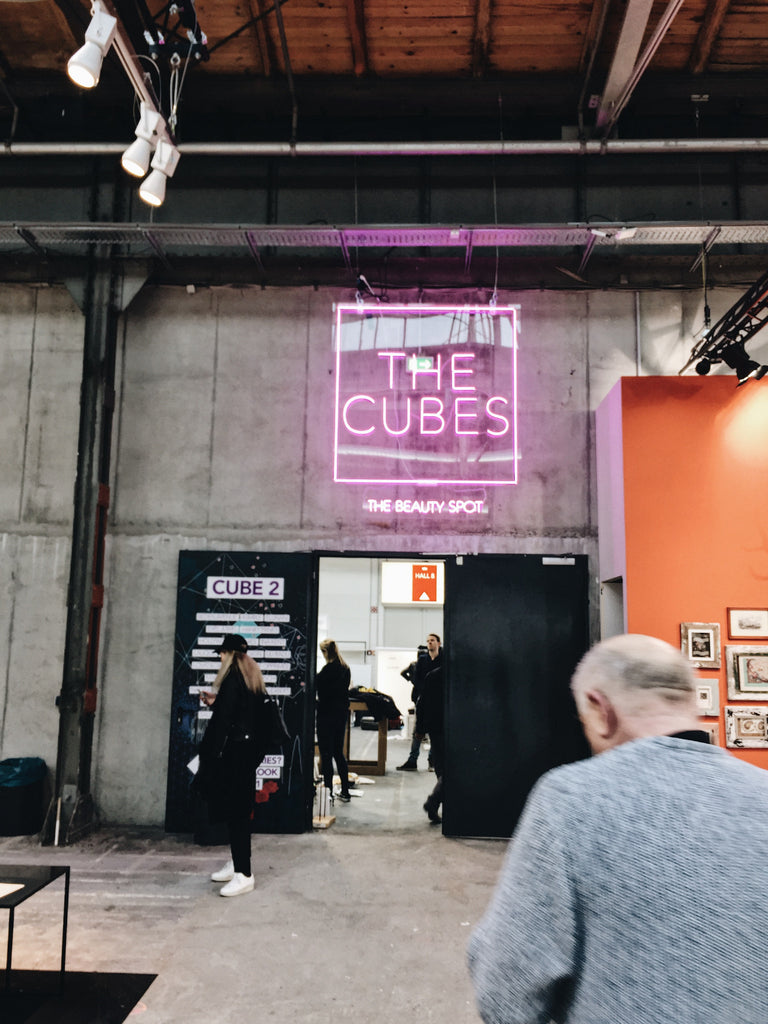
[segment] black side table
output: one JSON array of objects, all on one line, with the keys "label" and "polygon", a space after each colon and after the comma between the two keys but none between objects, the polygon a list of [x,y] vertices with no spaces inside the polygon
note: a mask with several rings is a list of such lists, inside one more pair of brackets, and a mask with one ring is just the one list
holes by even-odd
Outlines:
[{"label": "black side table", "polygon": [[0,864],[0,910],[9,910],[5,989],[10,990],[15,909],[30,897],[61,877],[65,878],[63,912],[60,978],[60,990],[63,986],[65,966],[70,874],[70,866],[55,866]]}]

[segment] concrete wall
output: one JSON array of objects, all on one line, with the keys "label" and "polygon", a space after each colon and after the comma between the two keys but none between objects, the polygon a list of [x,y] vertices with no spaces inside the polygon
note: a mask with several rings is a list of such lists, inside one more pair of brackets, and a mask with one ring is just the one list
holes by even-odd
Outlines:
[{"label": "concrete wall", "polygon": [[65,290],[4,285],[0,290],[0,551],[0,754],[2,758],[34,755],[44,757],[49,766],[55,764],[59,716],[54,702],[61,686],[79,417],[79,388],[82,371],[83,319]]},{"label": "concrete wall", "polygon": [[[351,294],[309,289],[145,289],[123,315],[113,447],[113,477],[93,775],[93,794],[105,820],[127,823],[162,824],[164,811],[178,551],[189,548],[411,552],[585,553],[591,558],[595,603],[598,590],[593,410],[622,375],[676,373],[685,361],[702,318],[700,292],[534,292],[502,294],[499,301],[520,303],[522,331],[519,356],[520,484],[490,497],[490,511],[480,531],[469,521],[450,534],[428,522],[365,523],[356,490],[334,485],[330,469],[332,421],[332,304]],[[65,290],[2,285],[0,289],[1,412],[4,442],[0,454],[0,520],[2,603],[0,610],[0,756],[39,755],[54,765],[58,724],[54,700],[61,684],[84,321]],[[724,291],[711,296],[713,319],[717,319],[741,293]],[[475,302],[487,295],[460,293],[429,298]]]}]

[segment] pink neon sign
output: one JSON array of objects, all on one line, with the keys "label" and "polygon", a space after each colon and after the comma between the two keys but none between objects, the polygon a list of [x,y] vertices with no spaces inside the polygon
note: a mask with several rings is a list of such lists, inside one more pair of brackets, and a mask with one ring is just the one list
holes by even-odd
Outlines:
[{"label": "pink neon sign", "polygon": [[516,357],[519,309],[513,306],[362,305],[357,303],[337,305],[334,453],[334,480],[345,483],[486,486],[508,485],[517,483]]}]

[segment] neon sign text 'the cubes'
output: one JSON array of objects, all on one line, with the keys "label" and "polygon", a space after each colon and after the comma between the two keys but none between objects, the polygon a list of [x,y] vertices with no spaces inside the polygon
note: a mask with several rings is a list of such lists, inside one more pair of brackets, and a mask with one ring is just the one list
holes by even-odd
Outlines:
[{"label": "neon sign text 'the cubes'", "polygon": [[341,483],[479,486],[501,486],[517,484],[517,421],[516,358],[519,324],[519,306],[364,305],[356,303],[336,306],[334,479]]}]

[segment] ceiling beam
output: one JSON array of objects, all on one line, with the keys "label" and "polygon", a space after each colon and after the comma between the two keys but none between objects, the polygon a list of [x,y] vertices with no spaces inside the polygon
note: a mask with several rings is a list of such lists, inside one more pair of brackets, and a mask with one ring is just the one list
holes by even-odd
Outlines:
[{"label": "ceiling beam", "polygon": [[[598,125],[605,140],[609,137],[619,117],[644,73],[647,69],[680,8],[685,0],[668,0],[667,6],[642,52],[629,72],[624,78],[618,93],[613,92],[619,81],[618,74],[612,88],[610,103],[605,107],[605,94],[598,110]],[[634,3],[645,5],[648,0],[630,0],[630,8]],[[627,70],[623,67],[622,74]]]},{"label": "ceiling beam", "polygon": [[595,0],[591,9],[588,25],[584,37],[579,63],[579,74],[582,75],[591,68],[595,54],[601,40],[607,15],[612,0]]},{"label": "ceiling beam", "polygon": [[596,123],[598,128],[602,128],[608,123],[616,103],[632,74],[640,49],[650,16],[654,0],[629,0],[627,5],[621,30],[616,44],[607,78],[596,114]]},{"label": "ceiling beam", "polygon": [[689,60],[688,70],[696,75],[702,73],[707,66],[713,46],[717,39],[730,6],[730,0],[710,0]]},{"label": "ceiling beam", "polygon": [[472,76],[477,77],[483,77],[487,73],[490,63],[491,5],[491,0],[476,0],[474,29],[472,43]]},{"label": "ceiling beam", "polygon": [[272,75],[275,64],[272,44],[266,30],[265,20],[266,16],[263,0],[248,0],[248,5],[262,67],[264,76],[268,78]]},{"label": "ceiling beam", "polygon": [[585,104],[592,79],[595,61],[602,41],[611,0],[596,0],[592,8],[589,22],[579,63],[579,72],[582,78],[582,82],[577,107],[577,116],[580,139],[584,137]]},{"label": "ceiling beam", "polygon": [[369,69],[368,64],[367,39],[365,23],[364,0],[347,0],[347,16],[350,35],[354,70],[355,75],[359,77],[365,75]]}]

